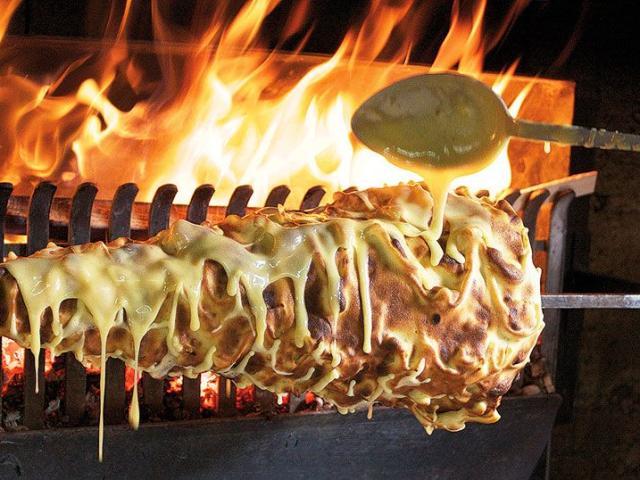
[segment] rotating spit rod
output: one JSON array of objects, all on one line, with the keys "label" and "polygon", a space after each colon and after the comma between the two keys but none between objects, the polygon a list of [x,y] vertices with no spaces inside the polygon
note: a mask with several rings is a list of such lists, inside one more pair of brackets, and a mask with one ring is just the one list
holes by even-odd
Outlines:
[{"label": "rotating spit rod", "polygon": [[544,294],[542,297],[542,309],[640,309],[640,294]]}]

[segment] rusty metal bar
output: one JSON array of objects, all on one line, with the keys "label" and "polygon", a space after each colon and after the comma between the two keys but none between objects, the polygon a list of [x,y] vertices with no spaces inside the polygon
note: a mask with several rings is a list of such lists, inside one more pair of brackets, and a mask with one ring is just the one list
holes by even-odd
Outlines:
[{"label": "rusty metal bar", "polygon": [[640,294],[611,294],[589,293],[566,293],[562,294],[542,294],[542,308],[547,309],[640,309]]},{"label": "rusty metal bar", "polygon": [[[44,427],[45,390],[44,367],[45,350],[41,349],[37,365],[36,360],[31,350],[25,350],[24,363],[25,382],[24,387],[24,425],[30,429],[39,429]],[[31,254],[45,247],[49,241],[49,213],[56,186],[49,182],[41,182],[35,189],[30,201],[27,223],[27,254]]]},{"label": "rusty metal bar", "polygon": [[300,210],[305,210],[312,209],[318,206],[325,194],[325,189],[321,186],[314,186],[309,189],[305,194],[300,206]]},{"label": "rusty metal bar", "polygon": [[281,185],[273,188],[270,192],[265,202],[265,207],[276,207],[281,204],[285,202],[290,193],[289,187],[285,185]]},{"label": "rusty metal bar", "polygon": [[[594,191],[597,176],[597,172],[588,172],[514,191],[505,196],[516,210],[521,210],[525,205],[530,193],[536,190],[544,189],[548,190],[551,196],[564,189],[569,189],[574,191],[577,197],[589,195]],[[6,232],[12,234],[23,234],[25,230],[26,220],[28,214],[29,196],[12,196],[8,203],[6,222]],[[51,209],[50,220],[52,228],[66,228],[72,201],[68,198],[54,198]],[[111,205],[111,200],[98,199],[94,203],[91,220],[92,230],[104,230],[108,228]],[[149,220],[149,203],[137,202],[132,206],[131,231],[140,232],[146,231]],[[208,206],[206,221],[215,222],[222,220],[225,216],[226,206]],[[170,222],[186,217],[188,207],[184,205],[172,205],[170,216]],[[253,211],[250,206],[246,211]]]},{"label": "rusty metal bar", "polygon": [[[235,414],[236,396],[236,388],[232,381],[219,377],[218,386],[218,411],[223,415],[228,416]],[[253,193],[252,187],[248,185],[242,185],[235,189],[230,198],[225,214],[227,216],[232,215],[245,216],[247,209],[247,205]]]},{"label": "rusty metal bar", "polygon": [[531,193],[525,207],[524,208],[522,217],[524,225],[528,230],[528,238],[532,249],[534,249],[536,238],[537,222],[541,207],[550,195],[548,190],[541,189],[531,192]]},{"label": "rusty metal bar", "polygon": [[530,194],[537,190],[547,190],[552,198],[556,195],[563,191],[569,190],[573,191],[576,197],[580,197],[590,195],[595,191],[595,186],[597,178],[597,172],[593,171],[574,175],[528,187],[513,191],[503,197],[508,200],[516,211],[522,210],[528,200]]},{"label": "rusty metal bar", "polygon": [[[169,226],[169,220],[170,208],[178,190],[176,186],[172,184],[168,184],[162,186],[157,189],[150,207],[149,217],[148,236],[152,237]],[[164,408],[164,379],[155,379],[145,372],[142,376],[143,396],[143,403],[149,408],[151,415],[158,415]]]},{"label": "rusty metal bar", "polygon": [[[564,282],[565,262],[568,227],[567,223],[569,208],[576,195],[571,190],[559,192],[554,198],[551,213],[548,255],[546,278],[545,293],[552,294],[562,293]],[[560,310],[550,310],[545,316],[546,325],[542,335],[542,354],[547,360],[547,364],[553,380],[555,383],[557,362],[558,338],[561,315]]]},{"label": "rusty metal bar", "polygon": [[[13,186],[11,183],[3,182],[0,185],[0,256],[3,260],[5,256],[4,234],[5,226],[5,218],[7,210],[7,205],[11,194],[13,190]],[[4,382],[3,365],[2,344],[2,336],[0,336],[0,391]],[[2,427],[3,419],[3,410],[2,397],[0,394],[0,427]]]},{"label": "rusty metal bar", "polygon": [[[65,353],[64,410],[70,425],[78,425],[83,417],[85,412],[86,378],[86,371],[84,367],[75,357],[72,352]],[[91,231],[90,221],[92,205],[98,190],[93,183],[84,183],[79,186],[73,198],[69,222],[68,242],[70,245],[83,244],[90,241]]]},{"label": "rusty metal bar", "polygon": [[253,188],[249,185],[242,185],[235,189],[230,198],[225,211],[225,217],[232,215],[244,216],[247,212],[247,206],[250,199],[253,194]]},{"label": "rusty metal bar", "polygon": [[[29,196],[12,196],[9,201],[7,215],[7,233],[18,234],[24,234],[29,201]],[[91,218],[92,229],[105,231],[108,229],[112,200],[97,199],[94,203]],[[52,228],[66,228],[72,201],[68,198],[55,198],[52,207],[50,219]],[[146,232],[149,221],[150,202],[136,202],[132,208],[131,231]],[[213,222],[218,221],[224,218],[225,206],[209,206],[206,220]],[[170,215],[171,222],[186,217],[188,207],[184,205],[172,205]]]},{"label": "rusty metal bar", "polygon": [[[207,184],[199,186],[194,192],[187,208],[186,220],[196,224],[200,224],[206,220],[209,203],[215,191],[212,185]],[[183,376],[182,383],[182,389],[183,409],[187,411],[191,417],[200,415],[200,393],[201,375],[197,375],[196,379]]]},{"label": "rusty metal bar", "polygon": [[[106,388],[104,393],[105,397],[105,422],[110,425],[124,422],[126,403],[125,380],[125,365],[121,360],[109,358],[106,365]],[[130,236],[132,212],[135,198],[138,192],[138,187],[133,183],[128,183],[120,186],[114,195],[108,225],[108,239],[113,240],[117,238]]]}]

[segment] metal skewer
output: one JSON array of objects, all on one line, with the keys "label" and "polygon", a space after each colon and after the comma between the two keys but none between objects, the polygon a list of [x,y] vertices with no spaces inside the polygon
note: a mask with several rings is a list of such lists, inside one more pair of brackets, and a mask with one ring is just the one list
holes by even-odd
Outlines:
[{"label": "metal skewer", "polygon": [[542,294],[542,309],[640,309],[640,294]]}]

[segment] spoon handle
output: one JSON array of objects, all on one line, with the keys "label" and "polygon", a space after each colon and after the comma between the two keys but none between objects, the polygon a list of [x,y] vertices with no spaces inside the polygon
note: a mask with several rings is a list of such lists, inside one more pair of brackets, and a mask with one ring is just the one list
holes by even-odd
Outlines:
[{"label": "spoon handle", "polygon": [[548,124],[523,120],[515,120],[513,136],[535,140],[544,141],[593,148],[640,152],[640,135],[608,131],[603,129],[589,128],[576,126]]}]

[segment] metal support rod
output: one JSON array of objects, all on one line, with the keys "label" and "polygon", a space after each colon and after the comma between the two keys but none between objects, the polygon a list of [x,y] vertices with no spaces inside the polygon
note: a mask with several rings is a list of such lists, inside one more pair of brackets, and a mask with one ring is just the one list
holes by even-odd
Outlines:
[{"label": "metal support rod", "polygon": [[[84,366],[77,360],[72,352],[66,352],[65,357],[65,375],[64,384],[65,388],[64,405],[64,410],[70,425],[78,425],[81,421],[85,412],[86,378],[86,372]],[[78,188],[73,198],[69,221],[68,240],[70,245],[82,244],[90,241],[91,228],[90,223],[92,206],[98,190],[93,183],[83,183]]]},{"label": "metal support rod", "polygon": [[546,294],[542,296],[542,309],[640,309],[640,294]]},{"label": "metal support rod", "polygon": [[[178,190],[176,186],[172,184],[167,184],[158,188],[155,194],[150,207],[149,215],[148,236],[153,237],[162,230],[166,229],[169,224],[169,216],[172,203]],[[144,372],[142,378],[143,403],[148,407],[152,416],[157,416],[164,410],[164,380],[151,377],[148,373]]]},{"label": "metal support rod", "polygon": [[[45,352],[42,348],[39,353],[37,362],[31,350],[25,349],[24,367],[25,375],[24,425],[30,429],[39,429],[44,427],[45,392],[44,363]],[[27,224],[27,255],[46,247],[49,240],[49,214],[56,186],[49,182],[41,182],[35,189],[30,202]]]},{"label": "metal support rod", "polygon": [[[125,364],[120,360],[113,358],[109,358],[106,363],[106,372],[102,373],[106,375],[105,402],[105,420],[107,424],[115,424],[123,422],[125,417],[126,403],[125,380]],[[134,201],[138,191],[138,187],[132,183],[120,185],[114,196],[109,218],[109,228],[108,239],[113,240],[120,237],[129,237],[131,230],[131,217]]]}]

